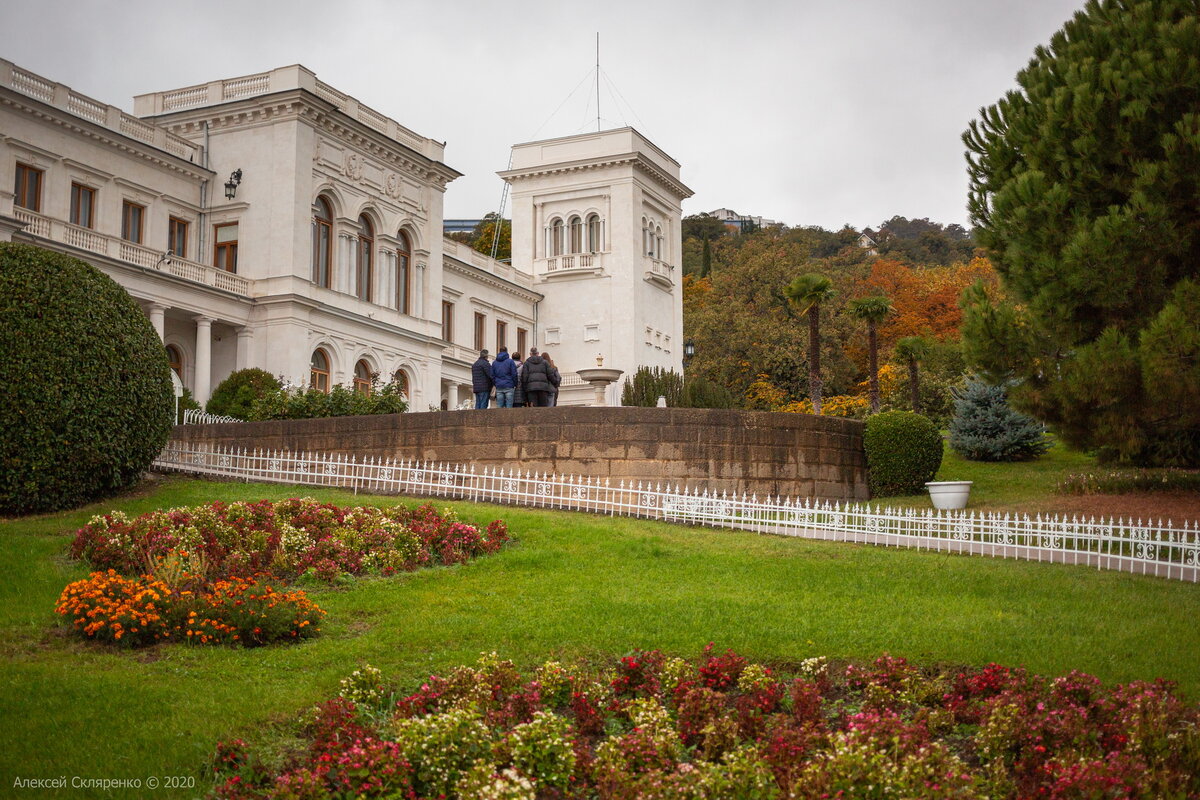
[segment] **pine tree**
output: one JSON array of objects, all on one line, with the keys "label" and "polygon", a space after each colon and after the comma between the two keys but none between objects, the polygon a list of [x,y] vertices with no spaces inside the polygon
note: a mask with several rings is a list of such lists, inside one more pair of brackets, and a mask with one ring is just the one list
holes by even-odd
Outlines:
[{"label": "pine tree", "polygon": [[[1180,304],[1187,280],[1200,277],[1200,58],[1200,9],[1195,0],[1090,0],[1017,75],[1018,88],[982,112],[965,134],[970,181],[969,205],[979,243],[990,251],[1011,303],[995,302],[978,291],[964,298],[966,351],[974,367],[991,380],[1015,378],[1011,402],[1056,427],[1067,442],[1138,463],[1200,464],[1200,424],[1191,404],[1170,403],[1159,390],[1146,365],[1158,376],[1194,372],[1195,353],[1169,345],[1200,338],[1195,309]],[[1155,325],[1172,330],[1171,340],[1146,333]],[[1174,304],[1183,314],[1167,313]]]},{"label": "pine tree", "polygon": [[950,424],[950,447],[967,460],[996,462],[1031,460],[1043,454],[1050,447],[1041,424],[1031,417],[1016,412],[1007,404],[1005,386],[988,384],[977,379],[970,379],[962,390],[955,391],[955,414]]}]

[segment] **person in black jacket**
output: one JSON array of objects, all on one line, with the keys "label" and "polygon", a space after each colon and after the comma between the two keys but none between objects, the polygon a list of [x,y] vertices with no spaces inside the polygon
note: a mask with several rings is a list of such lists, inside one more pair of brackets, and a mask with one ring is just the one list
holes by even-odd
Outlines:
[{"label": "person in black jacket", "polygon": [[522,369],[522,384],[524,388],[527,403],[532,406],[544,407],[549,405],[549,396],[554,387],[550,380],[550,365],[538,353],[537,348],[530,348],[530,357],[525,360]]},{"label": "person in black jacket", "polygon": [[512,353],[512,359],[515,363],[517,374],[514,391],[513,403],[513,407],[525,407],[526,401],[522,380],[522,374],[523,360],[519,352]]},{"label": "person in black jacket", "polygon": [[472,381],[475,400],[475,409],[487,409],[491,390],[494,384],[492,367],[488,360],[488,350],[482,348],[479,358],[472,366]]}]

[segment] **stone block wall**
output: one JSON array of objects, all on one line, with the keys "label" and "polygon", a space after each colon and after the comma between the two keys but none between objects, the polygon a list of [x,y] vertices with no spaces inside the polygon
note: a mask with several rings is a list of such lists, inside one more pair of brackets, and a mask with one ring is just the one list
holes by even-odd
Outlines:
[{"label": "stone block wall", "polygon": [[558,407],[415,413],[376,416],[179,426],[174,429],[173,440],[251,449],[342,453],[362,457],[420,459],[544,473],[575,474],[604,479],[678,484],[701,489],[835,500],[864,500],[868,498],[862,422],[809,415],[727,410],[612,407]]}]

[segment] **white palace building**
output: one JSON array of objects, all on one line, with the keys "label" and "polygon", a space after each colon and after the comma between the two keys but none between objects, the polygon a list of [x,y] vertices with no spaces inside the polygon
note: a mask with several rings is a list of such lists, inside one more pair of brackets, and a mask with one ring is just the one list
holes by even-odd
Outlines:
[{"label": "white palace building", "polygon": [[[591,403],[593,392],[573,374],[598,362],[631,373],[641,366],[682,367],[681,202],[692,193],[679,179],[679,165],[632,127],[516,145],[510,169],[500,173],[512,188],[513,263],[498,262],[443,236],[443,192],[459,173],[444,162],[444,144],[420,135],[323,82],[303,65],[135,97],[133,115],[0,59],[0,239],[30,243],[83,258],[116,280],[138,301],[165,343],[171,364],[200,403],[232,371],[250,366],[323,388],[342,383],[368,384],[372,374],[406,383],[412,410],[455,408],[470,396],[470,367],[480,349],[549,350],[564,376],[560,405]],[[616,404],[620,392],[614,384],[607,401]]]}]

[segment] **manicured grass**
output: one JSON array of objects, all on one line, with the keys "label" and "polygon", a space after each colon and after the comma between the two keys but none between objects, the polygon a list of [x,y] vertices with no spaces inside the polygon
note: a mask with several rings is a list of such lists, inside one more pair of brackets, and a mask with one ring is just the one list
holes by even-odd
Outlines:
[{"label": "manicured grass", "polygon": [[[960,457],[947,445],[944,451],[943,460],[935,481],[972,481],[969,509],[973,511],[1031,513],[1053,509],[1054,487],[1067,474],[1095,469],[1095,457],[1070,449],[1056,442],[1046,454],[1030,462],[997,463],[969,461]],[[922,493],[917,495],[881,499],[879,504],[896,507],[931,508],[928,494]]]},{"label": "manicured grass", "polygon": [[[1077,568],[786,539],[633,520],[445,502],[476,524],[504,517],[518,541],[499,554],[466,564],[315,592],[315,599],[330,613],[322,636],[307,643],[248,651],[171,645],[142,651],[114,651],[78,642],[55,627],[53,606],[64,584],[87,573],[61,556],[72,532],[96,511],[119,507],[130,512],[216,500],[280,498],[302,494],[343,504],[398,502],[319,489],[170,479],[137,496],[66,514],[0,522],[0,648],[4,661],[0,706],[4,732],[0,756],[0,786],[12,787],[15,776],[117,778],[175,775],[198,777],[216,739],[253,734],[336,691],[338,680],[366,661],[413,689],[425,675],[474,661],[480,652],[495,650],[527,669],[551,657],[570,659],[648,648],[694,657],[709,640],[767,663],[817,656],[870,659],[885,651],[917,660],[979,664],[995,661],[1052,674],[1080,668],[1110,682],[1162,676],[1178,681],[1188,697],[1200,696],[1199,588],[1194,585]],[[145,789],[114,796],[146,796]]]}]

